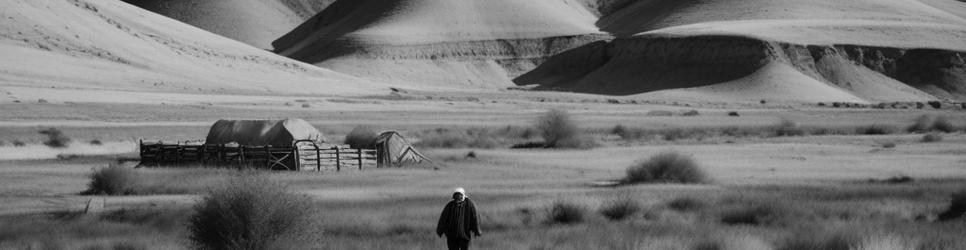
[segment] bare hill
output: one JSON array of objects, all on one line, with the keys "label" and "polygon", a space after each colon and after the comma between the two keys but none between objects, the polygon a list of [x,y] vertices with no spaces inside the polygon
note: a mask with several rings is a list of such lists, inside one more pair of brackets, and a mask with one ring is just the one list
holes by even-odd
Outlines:
[{"label": "bare hill", "polygon": [[271,49],[271,41],[286,33],[307,19],[301,17],[307,15],[316,7],[308,0],[146,0],[123,0],[126,2],[148,10],[232,39],[265,49]]},{"label": "bare hill", "polygon": [[508,86],[512,77],[529,70],[548,56],[589,42],[606,38],[595,26],[596,15],[579,2],[567,0],[520,1],[516,0],[470,0],[462,1],[440,0],[339,0],[319,14],[273,43],[278,53],[303,61],[351,74],[397,83],[448,88]]},{"label": "bare hill", "polygon": [[[966,46],[966,21],[957,15],[914,0],[868,0],[846,1],[819,0],[801,1],[794,0],[688,1],[655,0],[635,2],[600,20],[597,24],[621,37],[611,42],[590,44],[554,57],[533,71],[515,79],[521,85],[539,84],[542,88],[616,95],[629,95],[671,90],[679,97],[684,93],[706,96],[718,91],[730,101],[751,101],[773,98],[788,101],[919,101],[940,98],[966,100],[966,64],[962,60]],[[802,86],[813,86],[813,91],[805,91]],[[963,3],[941,2],[960,7]],[[808,81],[797,76],[805,76],[815,81]],[[735,90],[748,92],[737,96]]]},{"label": "bare hill", "polygon": [[42,97],[68,93],[75,97],[85,96],[85,92],[108,91],[116,95],[99,95],[95,101],[107,101],[130,96],[122,93],[151,92],[156,93],[294,95],[354,95],[369,94],[382,88],[378,85],[276,55],[143,10],[119,1],[68,0],[60,1],[8,0],[0,2],[0,55],[0,89],[6,90],[5,100],[18,100],[19,93]]}]

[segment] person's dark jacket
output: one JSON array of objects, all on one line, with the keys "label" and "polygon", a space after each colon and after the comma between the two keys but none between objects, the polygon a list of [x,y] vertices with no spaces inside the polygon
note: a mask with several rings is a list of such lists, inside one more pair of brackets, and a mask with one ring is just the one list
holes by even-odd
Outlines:
[{"label": "person's dark jacket", "polygon": [[451,201],[445,206],[439,219],[437,230],[437,235],[441,235],[445,234],[448,238],[456,237],[468,240],[471,239],[470,233],[474,233],[477,237],[481,235],[479,227],[479,217],[474,204],[469,198],[465,198],[463,202]]}]

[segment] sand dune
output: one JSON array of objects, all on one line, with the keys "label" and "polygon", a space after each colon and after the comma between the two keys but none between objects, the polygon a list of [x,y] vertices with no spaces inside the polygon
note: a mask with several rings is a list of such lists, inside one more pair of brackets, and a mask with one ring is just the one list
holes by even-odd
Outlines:
[{"label": "sand dune", "polygon": [[[952,8],[936,8],[944,5],[962,7],[966,4],[937,0],[926,0],[929,4],[913,0],[839,1],[744,0],[740,1],[638,1],[603,18],[596,24],[620,37],[609,43],[592,44],[555,56],[536,69],[515,79],[521,85],[537,84],[540,88],[614,95],[631,95],[679,88],[674,95],[651,95],[682,97],[683,93],[693,92],[694,96],[708,96],[718,90],[725,99],[753,101],[749,96],[761,96],[796,102],[809,101],[846,101],[850,102],[917,101],[940,99],[966,100],[966,63],[962,60],[966,46],[966,21]],[[789,85],[789,81],[802,83],[788,69],[825,85],[805,84]],[[771,89],[786,86],[788,91],[762,91],[762,85]],[[815,91],[805,91],[802,86],[811,86]],[[830,88],[843,93],[831,95]],[[803,96],[792,97],[787,93],[798,93]],[[735,90],[749,91],[739,96]]]},{"label": "sand dune", "polygon": [[[461,88],[467,86],[509,86],[508,78],[529,69],[544,58],[564,50],[607,37],[594,26],[597,17],[579,2],[564,0],[521,1],[513,0],[480,0],[462,1],[440,0],[343,0],[335,3],[313,18],[273,43],[278,53],[303,61],[337,68],[342,72],[403,84],[430,85],[440,87]],[[446,65],[440,68],[461,68],[460,73],[440,71],[443,75],[416,74],[397,74],[406,71],[424,72],[422,65],[430,66],[436,64]],[[408,65],[417,65],[412,68],[404,68]]]},{"label": "sand dune", "polygon": [[355,95],[368,94],[381,90],[382,86],[279,56],[178,22],[137,8],[119,1],[90,1],[84,0],[52,1],[11,0],[0,3],[0,17],[4,20],[0,27],[0,70],[0,90],[5,87],[34,88],[41,92],[45,89],[73,89],[81,96],[84,90],[220,94]]}]

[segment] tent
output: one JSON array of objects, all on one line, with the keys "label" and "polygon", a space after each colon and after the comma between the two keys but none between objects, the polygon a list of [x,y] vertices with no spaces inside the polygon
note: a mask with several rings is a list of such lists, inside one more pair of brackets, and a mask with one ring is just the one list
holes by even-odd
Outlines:
[{"label": "tent", "polygon": [[380,134],[375,141],[374,145],[375,145],[377,153],[377,166],[381,168],[384,167],[400,167],[406,165],[423,163],[424,161],[431,162],[430,160],[419,152],[401,136],[398,132],[392,131],[388,131]]},{"label": "tent", "polygon": [[206,139],[205,145],[219,145],[231,143],[235,143],[245,146],[261,146],[284,147],[291,147],[295,141],[302,140],[309,140],[322,144],[325,140],[321,132],[307,122],[301,119],[287,119],[283,120],[219,120],[212,126]]}]

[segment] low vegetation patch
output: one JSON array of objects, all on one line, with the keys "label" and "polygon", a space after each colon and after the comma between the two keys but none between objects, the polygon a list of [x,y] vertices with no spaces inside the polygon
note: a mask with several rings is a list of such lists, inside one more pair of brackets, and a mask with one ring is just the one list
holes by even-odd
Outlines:
[{"label": "low vegetation patch", "polygon": [[550,224],[576,224],[584,222],[587,218],[587,213],[584,207],[578,204],[564,201],[557,201],[552,204],[547,214],[547,222]]},{"label": "low vegetation patch", "polygon": [[913,125],[908,127],[907,131],[913,133],[919,133],[940,132],[949,133],[958,131],[960,128],[952,123],[948,118],[944,116],[927,115],[923,115],[916,118]]},{"label": "low vegetation patch", "polygon": [[623,198],[614,200],[604,203],[600,210],[601,215],[611,220],[618,221],[623,220],[632,216],[638,213],[641,209],[641,205],[635,200],[628,198]]},{"label": "low vegetation patch", "polygon": [[265,177],[252,174],[248,174],[235,178],[223,187],[212,190],[194,207],[194,213],[189,220],[188,227],[190,240],[198,249],[297,249],[305,247],[306,240],[316,233],[310,216],[313,211],[307,197],[291,193],[279,184],[270,181]]},{"label": "low vegetation patch", "polygon": [[705,208],[708,204],[705,202],[696,198],[690,197],[682,197],[671,200],[667,203],[667,207],[673,210],[681,212],[686,212],[697,211]]},{"label": "low vegetation patch", "polygon": [[65,135],[62,131],[56,128],[50,128],[39,131],[40,134],[47,136],[47,139],[42,144],[55,148],[60,148],[67,147],[71,140],[70,138]]},{"label": "low vegetation patch", "polygon": [[709,178],[703,169],[690,156],[672,151],[657,154],[645,160],[639,161],[631,166],[627,170],[627,175],[622,182],[630,184],[639,183],[705,183],[709,181]]},{"label": "low vegetation patch", "polygon": [[172,194],[189,194],[200,193],[219,183],[235,171],[227,169],[210,169],[192,168],[170,169],[136,169],[125,166],[111,164],[106,167],[94,169],[89,177],[88,189],[81,193],[85,195],[149,195]]},{"label": "low vegetation patch", "polygon": [[944,139],[942,135],[937,133],[931,133],[924,135],[921,140],[921,141],[926,143],[939,142],[943,140]]},{"label": "low vegetation patch", "polygon": [[775,134],[778,136],[802,136],[806,135],[806,131],[800,127],[798,123],[788,119],[782,119],[781,123],[778,126],[775,130]]}]

